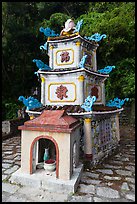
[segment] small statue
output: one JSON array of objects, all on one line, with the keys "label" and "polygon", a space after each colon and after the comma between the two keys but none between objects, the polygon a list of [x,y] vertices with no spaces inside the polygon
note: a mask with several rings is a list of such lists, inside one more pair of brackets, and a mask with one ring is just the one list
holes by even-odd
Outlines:
[{"label": "small statue", "polygon": [[72,34],[74,33],[72,32],[76,29],[75,26],[74,21],[72,19],[68,19],[65,23],[65,28],[61,31],[60,35],[63,36],[68,36]]}]

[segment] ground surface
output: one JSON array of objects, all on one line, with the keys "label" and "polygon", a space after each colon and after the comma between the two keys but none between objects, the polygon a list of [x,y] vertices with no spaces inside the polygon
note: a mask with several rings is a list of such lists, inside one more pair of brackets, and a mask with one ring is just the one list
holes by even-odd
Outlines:
[{"label": "ground surface", "polygon": [[9,179],[12,173],[16,171],[20,166],[21,153],[21,149],[20,144],[21,144],[21,140],[20,136],[13,137],[8,139],[4,140],[2,144],[2,180],[2,202],[134,202],[135,200],[135,128],[130,126],[124,125],[126,126],[120,126],[120,130],[121,140],[120,145],[116,152],[102,163],[95,168],[85,168],[80,182],[76,194],[68,194],[64,192],[60,193],[39,189],[35,186],[34,188],[16,185],[17,184],[10,184]]}]

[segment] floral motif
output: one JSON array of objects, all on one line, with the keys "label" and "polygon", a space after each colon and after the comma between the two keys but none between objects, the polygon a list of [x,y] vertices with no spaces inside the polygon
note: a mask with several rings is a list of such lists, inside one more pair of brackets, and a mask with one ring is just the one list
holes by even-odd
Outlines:
[{"label": "floral motif", "polygon": [[58,98],[61,100],[63,99],[63,97],[67,98],[68,96],[66,94],[68,90],[65,86],[61,85],[59,86],[61,87],[57,87],[57,89],[55,93],[56,93]]}]

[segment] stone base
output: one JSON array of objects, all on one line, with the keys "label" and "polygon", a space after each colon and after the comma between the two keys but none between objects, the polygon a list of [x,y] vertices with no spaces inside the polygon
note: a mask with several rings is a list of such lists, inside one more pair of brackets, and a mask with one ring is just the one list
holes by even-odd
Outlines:
[{"label": "stone base", "polygon": [[47,189],[47,190],[59,192],[59,191],[64,192],[71,193],[75,193],[79,184],[81,177],[81,176],[83,169],[83,164],[80,164],[76,169],[75,167],[71,180],[67,180],[57,179],[56,176],[56,172],[47,172],[43,169],[40,169],[36,170],[36,172],[32,174],[23,173],[21,172],[21,168],[14,172],[9,180],[12,183],[20,184],[26,186],[30,186],[34,187],[37,186],[37,188]]}]

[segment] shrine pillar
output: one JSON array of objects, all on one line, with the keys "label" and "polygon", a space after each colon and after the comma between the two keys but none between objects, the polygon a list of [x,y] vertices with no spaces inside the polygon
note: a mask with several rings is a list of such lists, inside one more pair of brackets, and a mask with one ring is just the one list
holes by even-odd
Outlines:
[{"label": "shrine pillar", "polygon": [[91,118],[85,118],[84,121],[84,149],[85,157],[88,159],[92,160],[92,142],[91,127]]},{"label": "shrine pillar", "polygon": [[78,77],[79,85],[79,90],[80,88],[79,93],[81,93],[80,97],[79,95],[79,101],[80,99],[79,103],[82,104],[84,101],[84,79],[85,79],[83,75],[81,75]]},{"label": "shrine pillar", "polygon": [[43,77],[41,77],[41,102],[44,106],[45,104],[45,78]]}]

